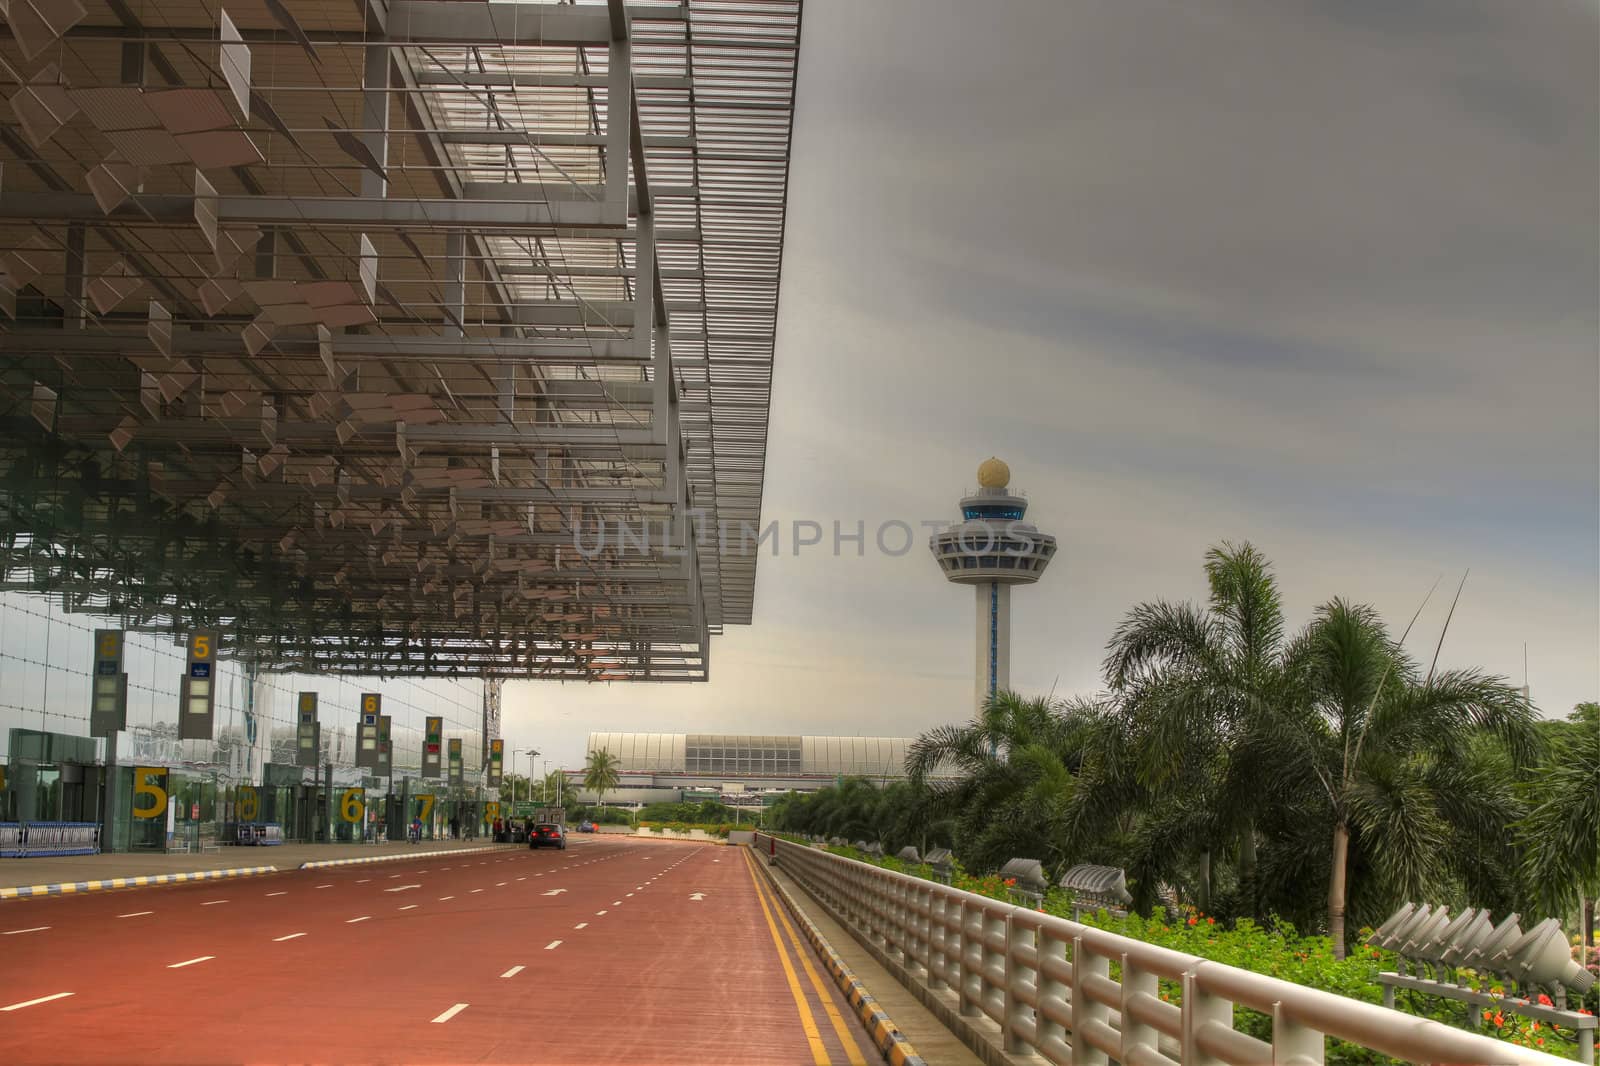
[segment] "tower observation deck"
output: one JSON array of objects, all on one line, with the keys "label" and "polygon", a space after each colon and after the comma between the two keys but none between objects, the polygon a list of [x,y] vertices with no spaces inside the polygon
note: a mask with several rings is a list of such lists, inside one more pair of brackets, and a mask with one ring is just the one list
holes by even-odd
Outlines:
[{"label": "tower observation deck", "polygon": [[979,708],[997,692],[1009,687],[1010,587],[1037,582],[1057,549],[1055,539],[1024,520],[1028,500],[1009,489],[1010,470],[1005,462],[991,457],[978,467],[979,489],[961,500],[962,520],[930,538],[930,549],[948,581],[975,587],[976,665],[975,696]]}]

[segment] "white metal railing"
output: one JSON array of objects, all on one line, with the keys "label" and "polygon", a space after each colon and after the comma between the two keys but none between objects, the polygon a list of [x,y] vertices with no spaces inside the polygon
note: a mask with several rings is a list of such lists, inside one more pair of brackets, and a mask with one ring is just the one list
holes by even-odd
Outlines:
[{"label": "white metal railing", "polygon": [[[1007,1052],[1033,1051],[1059,1066],[1202,1064],[1323,1064],[1329,1036],[1394,1058],[1427,1063],[1571,1065],[1567,1060],[1393,1010],[1219,963],[780,839],[776,841],[777,864],[845,923],[874,942],[913,979],[933,990],[953,990],[963,1017],[986,1016],[999,1026]],[[1235,1004],[1271,1018],[1271,1039],[1266,1042],[1234,1029]],[[1163,979],[1180,986],[1181,1004],[1161,1000],[1158,986]],[[761,834],[755,844],[764,853],[774,847],[774,838]],[[1113,963],[1120,969],[1120,981],[1110,976]]]}]

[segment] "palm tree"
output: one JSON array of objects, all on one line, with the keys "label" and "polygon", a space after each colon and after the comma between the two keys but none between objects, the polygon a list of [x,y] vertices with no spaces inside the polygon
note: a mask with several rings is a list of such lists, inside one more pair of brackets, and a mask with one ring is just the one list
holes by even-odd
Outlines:
[{"label": "palm tree", "polygon": [[1285,655],[1293,698],[1289,720],[1275,723],[1273,779],[1315,783],[1305,794],[1312,820],[1331,830],[1327,903],[1328,931],[1337,957],[1344,957],[1346,916],[1353,870],[1368,870],[1373,882],[1363,896],[1362,916],[1373,919],[1400,897],[1419,898],[1454,878],[1479,902],[1505,901],[1516,892],[1503,873],[1518,866],[1508,830],[1520,812],[1504,763],[1525,766],[1539,749],[1531,709],[1522,694],[1502,681],[1471,670],[1429,671],[1424,677],[1371,608],[1336,599],[1322,606]]},{"label": "palm tree", "polygon": [[566,785],[564,772],[558,770],[547,772],[539,783],[541,802],[548,804],[553,803],[564,793]]},{"label": "palm tree", "polygon": [[602,749],[589,752],[587,759],[583,781],[585,787],[596,793],[597,803],[603,810],[604,804],[603,800],[605,792],[616,788],[620,782],[618,767],[619,762],[618,757],[607,751]]},{"label": "palm tree", "polygon": [[1577,903],[1583,911],[1580,922],[1585,950],[1592,948],[1595,920],[1595,898],[1600,895],[1600,704],[1581,704],[1568,718],[1577,728],[1560,730],[1549,759],[1527,789],[1532,806],[1521,827],[1526,841],[1526,872],[1528,883],[1536,888],[1538,905],[1545,914],[1562,915]]},{"label": "palm tree", "polygon": [[[1126,759],[1118,755],[1124,722],[1100,702],[1088,700],[1065,702],[1001,692],[991,697],[969,725],[940,727],[918,737],[908,753],[906,768],[912,788],[927,796],[929,823],[948,819],[958,854],[969,868],[994,868],[1014,857],[1035,857],[1053,867],[1100,857],[1108,838],[1129,827],[1131,776],[1125,773]],[[956,772],[953,777],[933,778],[933,772],[940,767]]]},{"label": "palm tree", "polygon": [[1112,635],[1105,664],[1107,680],[1132,717],[1139,782],[1154,791],[1153,808],[1172,820],[1159,835],[1168,847],[1180,841],[1199,853],[1198,897],[1203,910],[1211,906],[1211,850],[1236,844],[1243,909],[1254,916],[1257,909],[1257,825],[1270,800],[1260,789],[1261,778],[1272,757],[1269,739],[1280,721],[1283,702],[1283,618],[1276,580],[1265,557],[1253,545],[1224,543],[1207,551],[1205,565],[1210,591],[1208,608],[1161,601],[1136,605]]}]

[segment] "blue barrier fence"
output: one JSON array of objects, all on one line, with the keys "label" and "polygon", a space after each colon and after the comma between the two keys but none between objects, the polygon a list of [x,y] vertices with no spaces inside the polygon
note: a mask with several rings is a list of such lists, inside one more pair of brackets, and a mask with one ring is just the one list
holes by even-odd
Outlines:
[{"label": "blue barrier fence", "polygon": [[99,825],[91,822],[0,822],[0,857],[61,856],[94,854],[98,852]]}]

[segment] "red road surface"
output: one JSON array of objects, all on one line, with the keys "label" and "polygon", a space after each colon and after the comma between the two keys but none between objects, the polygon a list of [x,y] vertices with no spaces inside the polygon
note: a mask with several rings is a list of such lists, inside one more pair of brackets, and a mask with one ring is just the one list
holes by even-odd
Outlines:
[{"label": "red road surface", "polygon": [[743,848],[598,839],[574,839],[568,851],[515,851],[369,864],[237,880],[0,903],[0,1063],[465,1062],[687,1066],[816,1065],[873,1062],[877,1055],[829,981],[820,997],[773,901],[760,896]]}]

